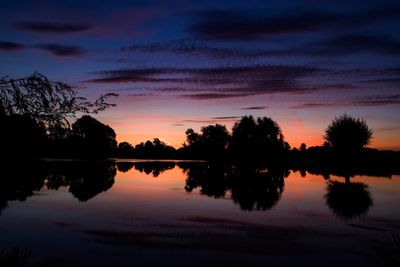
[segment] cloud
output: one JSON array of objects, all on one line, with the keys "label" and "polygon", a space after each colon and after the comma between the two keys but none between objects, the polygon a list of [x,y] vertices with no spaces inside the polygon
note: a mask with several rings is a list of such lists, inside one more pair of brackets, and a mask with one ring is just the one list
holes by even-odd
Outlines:
[{"label": "cloud", "polygon": [[300,49],[300,53],[302,49],[304,54],[308,54],[335,55],[342,55],[354,53],[365,52],[372,52],[384,54],[395,55],[400,55],[400,41],[390,36],[367,33],[352,33],[339,36],[329,40],[322,41],[318,43],[312,44],[306,48]]},{"label": "cloud", "polygon": [[220,99],[235,98],[240,97],[244,97],[254,95],[254,93],[237,93],[229,94],[209,93],[202,93],[200,94],[193,94],[181,95],[181,97],[193,100],[205,100]]},{"label": "cloud", "polygon": [[246,107],[240,109],[247,110],[263,110],[268,108],[268,106],[249,106],[251,107]]},{"label": "cloud", "polygon": [[234,11],[209,10],[194,13],[198,21],[187,30],[198,38],[228,40],[249,40],[267,37],[273,35],[278,35],[295,33],[314,30],[322,24],[335,20],[336,16],[331,14],[318,12],[312,13],[301,13],[285,14],[277,16],[258,16],[254,14],[244,12]]},{"label": "cloud", "polygon": [[86,24],[76,24],[60,22],[22,22],[15,24],[15,27],[20,30],[33,32],[46,33],[56,33],[58,34],[73,33],[85,31],[91,29],[91,26],[90,26]]},{"label": "cloud", "polygon": [[391,95],[373,95],[367,96],[360,98],[356,98],[348,100],[341,102],[329,103],[321,103],[323,102],[315,103],[305,103],[301,104],[291,107],[293,109],[303,109],[326,108],[330,107],[351,106],[374,106],[391,105],[395,105],[400,104],[400,94],[395,94]]},{"label": "cloud", "polygon": [[205,39],[230,40],[249,40],[260,39],[273,36],[322,31],[329,31],[346,28],[358,28],[364,25],[368,25],[386,20],[395,19],[399,19],[399,8],[397,7],[376,8],[361,12],[327,12],[315,9],[311,11],[297,10],[296,11],[290,10],[277,15],[259,15],[261,12],[251,12],[244,10],[237,11],[217,10],[209,10],[193,12],[195,23],[188,28],[188,32],[197,38]]},{"label": "cloud", "polygon": [[23,45],[18,43],[6,41],[0,41],[0,51],[15,51],[24,49],[26,47]]},{"label": "cloud", "polygon": [[221,117],[214,117],[203,119],[188,119],[181,121],[183,122],[176,123],[180,125],[178,126],[182,126],[186,123],[190,123],[209,124],[214,124],[228,122],[235,122],[237,121],[242,117],[238,116],[223,116]]},{"label": "cloud", "polygon": [[220,117],[213,117],[210,119],[215,120],[232,120],[232,119],[236,120],[242,118],[239,116],[222,116]]},{"label": "cloud", "polygon": [[363,106],[372,106],[387,105],[400,104],[400,94],[395,94],[391,95],[377,95],[365,97],[356,101],[354,101],[354,105],[355,104]]},{"label": "cloud", "polygon": [[41,44],[35,46],[36,48],[47,51],[56,56],[64,56],[62,57],[71,56],[79,56],[85,53],[85,52],[81,47],[68,45],[50,44]]},{"label": "cloud", "polygon": [[181,55],[202,56],[220,59],[239,58],[256,58],[268,56],[276,56],[276,51],[272,50],[264,49],[241,49],[223,46],[206,44],[200,42],[188,40],[184,39],[185,40],[178,40],[169,42],[148,44],[136,44],[129,46],[122,47],[120,51],[138,52],[151,54],[162,53],[171,53]]},{"label": "cloud", "polygon": [[188,99],[197,100],[218,99],[244,97],[254,95],[278,93],[305,93],[332,88],[337,89],[338,86],[330,85],[317,86],[305,83],[303,78],[311,77],[329,71],[315,67],[292,65],[254,65],[250,66],[200,67],[178,68],[174,67],[158,68],[145,68],[141,69],[135,68],[98,71],[92,73],[96,78],[86,81],[93,83],[139,83],[141,87],[143,83],[147,83],[151,90],[178,94],[182,97]]}]

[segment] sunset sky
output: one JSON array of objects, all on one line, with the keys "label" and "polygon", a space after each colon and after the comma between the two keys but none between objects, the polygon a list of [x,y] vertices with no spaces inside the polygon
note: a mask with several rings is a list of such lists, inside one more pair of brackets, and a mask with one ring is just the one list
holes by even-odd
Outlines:
[{"label": "sunset sky", "polygon": [[119,97],[112,100],[117,106],[94,117],[116,129],[118,141],[128,141],[134,144],[157,137],[169,144],[178,147],[185,141],[185,130],[190,127],[199,130],[201,126],[218,123],[227,125],[228,130],[242,115],[269,116],[279,123],[286,139],[293,148],[304,142],[309,146],[323,144],[322,134],[329,123],[335,116],[345,113],[364,118],[375,133],[371,147],[400,150],[400,1],[393,0],[333,1],[314,0],[302,1],[277,0],[265,1],[70,1],[13,1],[0,1],[0,76],[23,77],[38,71],[52,80],[64,81],[76,87],[80,94],[92,99],[105,92],[117,92]]}]

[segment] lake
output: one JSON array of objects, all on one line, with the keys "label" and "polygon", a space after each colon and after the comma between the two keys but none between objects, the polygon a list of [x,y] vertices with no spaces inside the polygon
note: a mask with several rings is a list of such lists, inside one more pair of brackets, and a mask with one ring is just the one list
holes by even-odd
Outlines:
[{"label": "lake", "polygon": [[340,265],[379,266],[398,263],[400,248],[400,175],[342,177],[289,170],[281,167],[266,167],[241,165],[227,166],[204,162],[172,161],[117,160],[113,161],[41,161],[14,163],[3,163],[0,194],[0,263],[18,261],[29,266],[249,266],[310,266],[315,265],[336,266]]}]

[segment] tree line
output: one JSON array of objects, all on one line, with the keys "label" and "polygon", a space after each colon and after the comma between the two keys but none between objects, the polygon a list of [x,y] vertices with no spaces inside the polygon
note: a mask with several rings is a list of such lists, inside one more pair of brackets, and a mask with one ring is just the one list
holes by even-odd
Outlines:
[{"label": "tree line", "polygon": [[188,128],[186,132],[186,140],[182,147],[176,149],[157,138],[143,142],[134,146],[128,142],[117,143],[115,131],[111,127],[100,122],[91,116],[116,105],[108,102],[109,98],[117,96],[113,93],[106,94],[93,101],[81,97],[67,84],[51,81],[39,73],[35,73],[28,77],[16,80],[6,77],[0,78],[0,126],[1,158],[36,158],[40,157],[69,158],[111,158],[109,157],[160,159],[198,159],[218,161],[256,161],[287,162],[301,169],[306,165],[310,168],[317,164],[347,164],[347,159],[359,162],[379,161],[383,163],[394,162],[398,163],[399,153],[387,151],[384,152],[366,148],[372,138],[372,132],[365,120],[345,114],[335,118],[327,127],[324,135],[325,145],[309,148],[304,143],[298,148],[293,148],[286,142],[279,124],[269,117],[254,118],[246,115],[236,122],[230,132],[224,125],[217,124],[201,127],[200,133]]}]

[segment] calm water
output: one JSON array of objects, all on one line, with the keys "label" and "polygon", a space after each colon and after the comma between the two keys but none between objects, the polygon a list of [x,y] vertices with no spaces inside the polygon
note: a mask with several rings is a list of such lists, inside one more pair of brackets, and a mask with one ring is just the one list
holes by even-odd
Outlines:
[{"label": "calm water", "polygon": [[133,162],[40,162],[3,165],[0,194],[0,248],[4,255],[13,248],[18,248],[17,259],[26,260],[27,265],[48,266],[216,266],[311,265],[349,265],[372,266],[376,262],[394,262],[399,254],[399,244],[393,239],[400,235],[400,176],[394,175],[390,177],[355,176],[348,181],[343,177],[315,175],[282,169],[241,166],[229,167],[200,162],[157,162],[137,161]]}]

